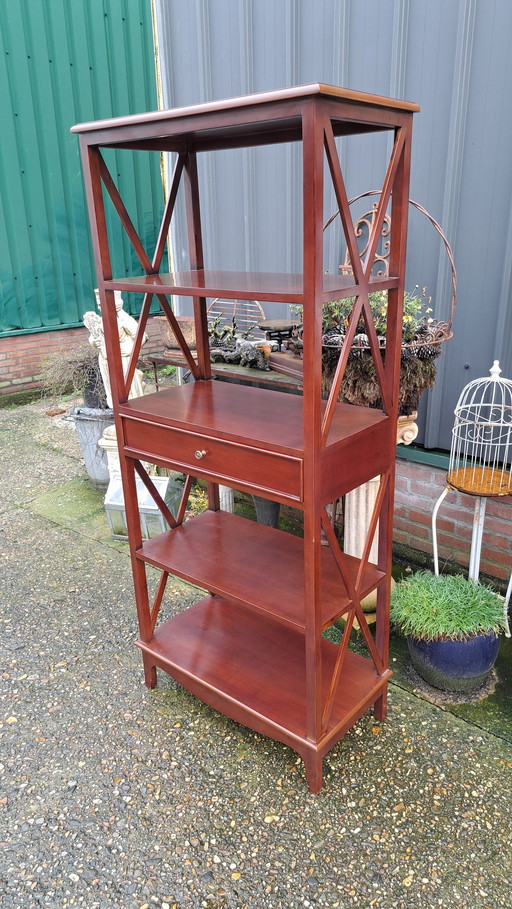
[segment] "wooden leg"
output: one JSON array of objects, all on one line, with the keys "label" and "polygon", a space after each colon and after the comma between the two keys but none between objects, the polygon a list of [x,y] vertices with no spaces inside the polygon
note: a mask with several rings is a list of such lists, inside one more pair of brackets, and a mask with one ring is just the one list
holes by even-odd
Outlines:
[{"label": "wooden leg", "polygon": [[304,756],[304,761],[308,785],[309,789],[312,794],[318,794],[322,787],[323,782],[322,769],[322,757],[317,753],[313,751],[308,751]]},{"label": "wooden leg", "polygon": [[157,683],[157,677],[156,666],[150,662],[149,656],[147,654],[143,654],[143,662],[145,683],[148,688],[152,688],[156,687]]},{"label": "wooden leg", "polygon": [[220,502],[219,485],[215,483],[207,482],[208,508],[215,511],[220,510]]},{"label": "wooden leg", "polygon": [[383,693],[376,701],[374,705],[374,716],[377,721],[385,721],[387,714],[387,685]]}]

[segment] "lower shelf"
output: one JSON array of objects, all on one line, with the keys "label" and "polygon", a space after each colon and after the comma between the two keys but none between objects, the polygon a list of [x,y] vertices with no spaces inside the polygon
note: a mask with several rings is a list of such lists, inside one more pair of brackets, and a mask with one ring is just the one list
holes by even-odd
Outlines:
[{"label": "lower shelf", "polygon": [[[312,700],[313,693],[306,690],[305,665],[305,639],[303,634],[283,626],[219,597],[208,596],[156,629],[150,642],[136,641],[146,657],[146,665],[159,667],[199,698],[235,721],[288,745],[304,757],[313,752],[322,757],[384,692],[391,673],[388,669],[379,676],[370,660],[347,651],[328,728],[315,742],[307,737],[306,718],[308,699]],[[322,639],[323,686],[322,701],[326,698],[338,650],[335,644]]]},{"label": "lower shelf", "polygon": [[[211,592],[262,611],[276,620],[301,630],[305,627],[304,561],[304,544],[301,538],[222,511],[207,511],[176,528],[144,542],[136,556],[162,570],[179,576]],[[346,611],[351,602],[330,548],[322,546],[322,597],[320,612],[323,629]],[[359,594],[364,597],[381,583],[386,575],[374,565],[368,564],[361,579]],[[360,565],[359,560],[342,553],[344,570],[351,583],[355,585]]]}]

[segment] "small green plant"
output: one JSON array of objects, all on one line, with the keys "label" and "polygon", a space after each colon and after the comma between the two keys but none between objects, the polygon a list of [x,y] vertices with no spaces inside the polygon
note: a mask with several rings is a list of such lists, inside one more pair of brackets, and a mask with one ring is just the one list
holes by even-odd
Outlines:
[{"label": "small green plant", "polygon": [[252,331],[257,327],[256,323],[248,327],[244,330],[240,329],[234,316],[230,322],[226,324],[219,315],[212,321],[208,322],[208,330],[211,346],[220,346],[232,344],[239,337],[246,339],[250,336]]},{"label": "small green plant", "polygon": [[159,373],[164,376],[174,377],[175,376],[177,371],[175,366],[171,365],[167,365],[169,366],[164,366],[159,369]]},{"label": "small green plant", "polygon": [[187,516],[191,517],[202,513],[208,509],[208,499],[206,490],[196,483],[191,489],[188,501]]},{"label": "small green plant", "polygon": [[[404,297],[402,328],[402,337],[403,343],[409,343],[422,323],[429,318],[428,314],[433,310],[428,306],[424,307],[426,302],[430,303],[430,298],[426,298],[426,291],[424,287],[420,296],[418,292],[418,286],[413,293],[405,292]],[[355,302],[354,298],[349,298],[329,302],[323,306],[323,333],[337,327],[343,334],[348,326],[350,316]],[[369,295],[369,301],[377,335],[385,337],[387,328],[387,312],[388,300],[386,291],[377,291]],[[366,329],[362,318],[356,331],[365,333]]]},{"label": "small green plant", "polygon": [[[398,406],[400,415],[407,415],[416,411],[423,391],[434,386],[436,374],[435,360],[440,355],[440,344],[433,340],[431,310],[425,288],[420,292],[417,286],[413,293],[405,293],[402,323],[402,342]],[[365,323],[361,316],[355,331],[355,336],[340,390],[339,400],[361,406],[383,408],[381,393]],[[339,352],[344,342],[354,303],[354,297],[329,302],[324,305],[322,326],[323,338],[323,389],[325,394],[329,393],[339,360]],[[388,303],[387,291],[377,291],[369,295],[369,304],[383,359],[385,362]]]},{"label": "small green plant", "polygon": [[211,342],[216,345],[226,344],[232,342],[236,336],[237,328],[235,317],[233,317],[230,324],[226,324],[221,320],[221,316],[216,316],[214,320],[208,323],[208,331]]},{"label": "small green plant", "polygon": [[404,635],[428,641],[442,639],[463,640],[476,634],[499,633],[504,630],[503,605],[499,597],[489,586],[476,583],[460,575],[444,575],[436,576],[427,571],[420,571],[403,579],[396,587],[391,596],[391,620]]},{"label": "small green plant", "polygon": [[[142,370],[144,379],[146,381],[152,382],[154,379],[154,367],[153,363],[144,357],[138,360],[138,367]],[[157,369],[158,377],[168,377],[173,378],[176,374],[177,370],[174,365],[162,365],[158,364]]]}]

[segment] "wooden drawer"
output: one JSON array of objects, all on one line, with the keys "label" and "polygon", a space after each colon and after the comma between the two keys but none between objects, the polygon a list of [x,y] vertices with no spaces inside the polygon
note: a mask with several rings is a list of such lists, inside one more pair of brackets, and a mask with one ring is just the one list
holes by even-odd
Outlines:
[{"label": "wooden drawer", "polygon": [[175,469],[196,476],[213,479],[226,485],[250,491],[263,491],[297,502],[302,502],[302,459],[274,452],[171,427],[159,425],[134,418],[123,417],[123,423],[126,454],[150,461],[164,461]]}]

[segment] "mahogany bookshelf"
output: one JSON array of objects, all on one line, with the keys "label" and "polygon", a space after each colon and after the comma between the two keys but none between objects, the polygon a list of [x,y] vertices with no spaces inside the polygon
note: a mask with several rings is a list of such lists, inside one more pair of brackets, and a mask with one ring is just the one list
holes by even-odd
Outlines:
[{"label": "mahogany bookshelf", "polygon": [[[236,721],[288,745],[303,758],[310,790],[318,792],[322,784],[322,758],[372,705],[378,720],[386,715],[392,511],[412,118],[417,105],[316,83],[231,100],[78,125],[96,265],[122,473],[145,681],[152,688],[159,667],[198,697]],[[300,143],[303,151],[303,271],[301,275],[205,270],[196,157],[214,151],[284,142]],[[219,297],[289,303],[303,306],[304,343],[300,394],[218,381],[212,373],[208,348],[207,299]],[[175,165],[155,251],[145,250],[105,162],[104,149],[116,149],[118,171],[129,151],[175,152]],[[365,260],[360,260],[335,139],[384,131],[392,137],[392,147]],[[191,371],[193,382],[137,398],[128,395],[151,305],[156,297],[180,344],[179,359]],[[343,553],[328,515],[329,503],[377,475],[381,481],[364,551],[358,559]],[[350,344],[363,316],[383,400],[383,410],[340,404],[337,399]],[[300,508],[304,519],[304,539],[219,510],[218,483]],[[343,297],[355,297],[354,310],[329,397],[322,398],[322,305]],[[332,180],[353,274],[325,275],[322,241],[325,169]],[[190,269],[168,274],[160,269],[179,187],[184,192],[188,223]],[[143,294],[138,336],[127,372],[123,368],[113,291]],[[137,256],[142,274],[113,278],[107,212],[108,197]],[[158,620],[168,575],[186,579],[206,591],[208,596],[164,622]],[[174,468],[187,476],[177,516],[172,515],[152,484],[142,462]],[[135,477],[140,475],[171,527],[157,538],[142,541],[136,494]],[[382,358],[367,299],[374,289],[388,291],[387,357]],[[174,316],[171,296],[192,296],[198,351],[188,349]],[[391,206],[390,276],[375,277],[370,274],[387,206]],[[197,476],[207,481],[208,511],[185,521],[191,479]],[[368,658],[352,653],[348,646],[352,623],[357,617],[368,649]],[[370,632],[360,602],[371,590],[377,590],[376,633]],[[340,645],[327,641],[322,633],[343,615],[345,622]],[[151,602],[145,574],[148,564],[160,570],[160,582]],[[374,534],[378,535],[378,564],[368,561]]]}]

